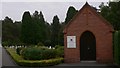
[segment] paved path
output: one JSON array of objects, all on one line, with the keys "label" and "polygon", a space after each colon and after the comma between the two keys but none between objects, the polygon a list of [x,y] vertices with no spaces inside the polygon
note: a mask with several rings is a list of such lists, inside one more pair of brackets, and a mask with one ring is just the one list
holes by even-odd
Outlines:
[{"label": "paved path", "polygon": [[2,47],[0,47],[0,68],[2,65]]},{"label": "paved path", "polygon": [[66,67],[70,67],[73,68],[71,67],[78,68],[119,68],[114,64],[99,64],[95,62],[82,62],[80,63],[71,63],[69,64],[65,63],[57,65],[55,66]]},{"label": "paved path", "polygon": [[2,48],[2,66],[17,66],[17,65],[13,60],[9,54],[8,54],[4,48]]}]

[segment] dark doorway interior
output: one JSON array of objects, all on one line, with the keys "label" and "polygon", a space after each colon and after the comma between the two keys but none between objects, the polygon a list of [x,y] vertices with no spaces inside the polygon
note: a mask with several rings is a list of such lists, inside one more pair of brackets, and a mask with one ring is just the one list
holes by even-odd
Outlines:
[{"label": "dark doorway interior", "polygon": [[87,31],[83,33],[80,38],[80,60],[83,61],[95,61],[96,59],[96,41],[95,37],[92,32],[88,31]]}]

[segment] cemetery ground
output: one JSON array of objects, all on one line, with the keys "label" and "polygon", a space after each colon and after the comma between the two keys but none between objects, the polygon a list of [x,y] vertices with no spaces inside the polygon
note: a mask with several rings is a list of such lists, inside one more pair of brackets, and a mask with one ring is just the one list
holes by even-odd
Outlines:
[{"label": "cemetery ground", "polygon": [[[23,47],[17,47],[19,48],[11,47],[5,47],[5,49],[3,48],[4,55],[3,53],[4,57],[3,62],[4,60],[6,56],[6,55],[10,57],[12,57],[12,58],[14,61],[13,63],[16,62],[14,63],[20,66],[35,67],[43,66],[41,67],[47,66],[51,66],[62,63],[63,62],[63,58],[64,57],[60,56],[60,52],[61,53],[58,48],[56,49],[52,49],[45,47],[25,47],[27,48]],[[11,66],[11,64],[9,65],[8,63],[8,66]],[[3,63],[4,67],[6,64],[4,65]],[[13,64],[12,64],[13,66],[15,65]],[[10,58],[8,58],[10,59],[12,59]],[[11,63],[13,62],[9,62]]]},{"label": "cemetery ground", "polygon": [[21,68],[26,67],[42,67],[40,66],[45,67],[59,67],[64,68],[65,67],[69,67],[74,68],[72,67],[79,68],[118,68],[118,66],[114,64],[99,64],[95,62],[88,62],[74,63],[65,63],[63,62],[63,58],[51,59],[53,60],[49,59],[51,60],[33,60],[35,61],[31,60],[25,60],[20,56],[16,53],[16,51],[14,47],[9,48],[7,47],[8,48],[3,48],[2,51],[3,55],[2,53],[3,63],[2,64],[3,68],[5,68],[7,66],[18,67],[16,68],[23,67]]}]

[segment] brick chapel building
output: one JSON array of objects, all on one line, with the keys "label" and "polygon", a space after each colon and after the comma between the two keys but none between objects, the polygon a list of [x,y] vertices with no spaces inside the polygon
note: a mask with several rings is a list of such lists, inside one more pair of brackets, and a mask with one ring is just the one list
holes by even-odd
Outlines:
[{"label": "brick chapel building", "polygon": [[69,22],[64,29],[64,58],[64,62],[71,63],[77,63],[83,61],[95,61],[101,63],[109,63],[113,62],[113,52],[112,41],[113,41],[112,37],[112,33],[114,30],[110,23],[103,18],[100,14],[87,3],[86,3],[79,11]]}]

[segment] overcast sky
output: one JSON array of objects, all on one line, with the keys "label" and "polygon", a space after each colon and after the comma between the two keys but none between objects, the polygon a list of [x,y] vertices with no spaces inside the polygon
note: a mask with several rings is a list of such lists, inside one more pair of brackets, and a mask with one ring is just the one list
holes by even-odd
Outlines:
[{"label": "overcast sky", "polygon": [[[20,21],[22,20],[22,16],[25,11],[29,11],[31,15],[33,14],[36,9],[39,13],[41,10],[43,14],[46,21],[51,22],[52,22],[53,16],[58,15],[58,16],[60,20],[60,22],[63,22],[65,20],[67,9],[68,11],[69,6],[73,6],[76,8],[74,9],[80,10],[83,5],[84,5],[86,1],[83,1],[79,2],[78,0],[78,2],[75,0],[73,0],[77,2],[68,1],[70,2],[63,2],[65,1],[61,2],[55,2],[57,1],[53,2],[55,1],[48,2],[50,1],[42,2],[38,2],[33,0],[29,0],[28,2],[21,1],[22,2],[8,2],[7,0],[3,0],[2,3],[2,13],[1,11],[2,15],[2,19],[3,19],[7,16],[9,17],[14,21]],[[89,4],[93,6],[98,8],[98,7],[102,1],[95,2],[92,0],[93,1],[87,0]],[[103,0],[106,2],[108,2],[108,0]],[[29,2],[30,1],[34,1],[33,2]]]}]

